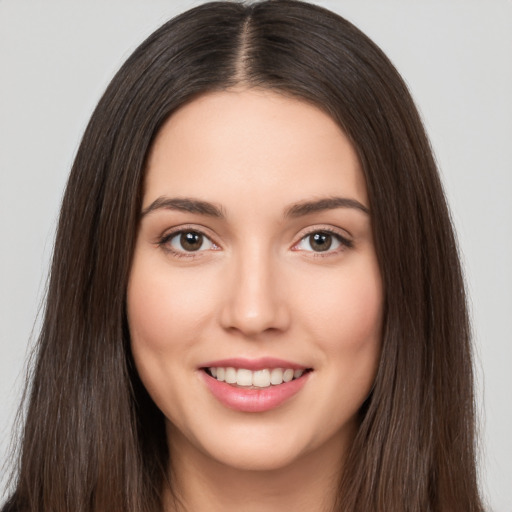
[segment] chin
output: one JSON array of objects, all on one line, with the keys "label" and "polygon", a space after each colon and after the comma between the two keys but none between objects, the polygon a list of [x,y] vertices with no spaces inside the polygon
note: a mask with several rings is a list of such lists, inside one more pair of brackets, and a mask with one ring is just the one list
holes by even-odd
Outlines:
[{"label": "chin", "polygon": [[212,453],[218,463],[232,468],[241,471],[269,472],[283,470],[291,466],[303,455],[300,451],[291,449],[285,450],[281,449],[277,451],[275,446],[245,446],[233,447],[232,444],[230,449],[216,454]]},{"label": "chin", "polygon": [[190,454],[194,452],[201,464],[219,464],[239,470],[252,471],[274,471],[288,467],[301,458],[317,444],[311,442],[312,435],[305,431],[295,428],[292,431],[277,420],[263,423],[259,421],[252,425],[236,423],[220,425],[199,431],[184,431],[178,426],[168,423],[168,437],[170,442],[171,458],[174,451]]},{"label": "chin", "polygon": [[[342,458],[346,444],[351,442],[354,433],[352,424],[348,429],[335,430],[329,424],[319,431],[313,428],[304,421],[284,424],[274,417],[274,421],[260,422],[251,425],[245,424],[218,425],[219,428],[211,428],[206,430],[186,433],[187,456],[195,452],[198,458],[197,462],[202,465],[211,464],[214,468],[219,464],[223,469],[230,468],[237,471],[270,472],[277,472],[308,464],[308,459],[315,460],[315,454],[321,458],[329,457]],[[171,445],[184,445],[179,438],[183,435],[175,426],[170,434]],[[173,442],[174,433],[178,436]]]}]

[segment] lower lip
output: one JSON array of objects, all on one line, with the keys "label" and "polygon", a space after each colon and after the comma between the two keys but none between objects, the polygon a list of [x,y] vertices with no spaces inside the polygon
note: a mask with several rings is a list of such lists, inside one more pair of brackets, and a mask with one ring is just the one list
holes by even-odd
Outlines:
[{"label": "lower lip", "polygon": [[214,396],[225,406],[231,409],[243,412],[263,412],[271,410],[280,406],[299,392],[308,380],[310,372],[307,372],[300,377],[289,382],[278,385],[272,385],[268,387],[259,389],[251,389],[233,386],[209,376],[205,371],[200,370],[206,385]]}]

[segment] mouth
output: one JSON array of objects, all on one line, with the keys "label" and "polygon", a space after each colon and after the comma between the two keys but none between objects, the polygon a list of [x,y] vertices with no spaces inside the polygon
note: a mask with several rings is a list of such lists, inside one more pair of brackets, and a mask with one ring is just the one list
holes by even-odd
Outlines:
[{"label": "mouth", "polygon": [[236,411],[253,413],[269,411],[279,407],[290,400],[301,391],[310,379],[313,369],[285,361],[267,358],[257,360],[233,359],[208,363],[201,367],[199,374],[203,376],[202,380],[211,393],[223,406]]},{"label": "mouth", "polygon": [[213,366],[209,367],[201,368],[206,374],[220,382],[224,382],[235,387],[250,389],[263,389],[281,385],[298,379],[306,373],[311,372],[312,368],[303,368],[299,369],[289,368],[265,368],[257,370],[252,370],[245,368],[239,368],[219,366]]}]

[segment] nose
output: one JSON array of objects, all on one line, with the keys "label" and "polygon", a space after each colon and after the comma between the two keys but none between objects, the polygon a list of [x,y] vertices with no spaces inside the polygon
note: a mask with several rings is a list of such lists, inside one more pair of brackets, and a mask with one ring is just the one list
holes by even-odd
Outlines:
[{"label": "nose", "polygon": [[286,295],[286,288],[279,272],[277,262],[261,248],[255,247],[251,250],[246,250],[230,262],[229,271],[229,278],[225,279],[224,298],[221,313],[221,324],[224,329],[241,333],[246,337],[256,337],[264,333],[274,332],[275,333],[287,330],[290,323],[290,310]]}]

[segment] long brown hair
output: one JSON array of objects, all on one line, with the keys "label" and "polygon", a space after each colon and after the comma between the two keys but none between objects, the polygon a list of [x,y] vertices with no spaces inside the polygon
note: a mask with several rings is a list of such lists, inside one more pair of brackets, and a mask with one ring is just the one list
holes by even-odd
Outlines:
[{"label": "long brown hair", "polygon": [[349,512],[482,511],[475,466],[474,404],[470,336],[462,275],[450,217],[430,147],[415,106],[401,77],[380,49],[348,21],[320,7],[293,0],[271,0],[248,5],[231,2],[215,2],[199,6],[171,20],[151,35],[131,56],[116,75],[98,105],[85,132],[68,181],[58,227],[44,318],[30,388],[13,494],[4,510],[68,512],[102,511],[153,512],[160,510],[163,485],[173,485],[167,474],[169,456],[162,415],[143,388],[133,367],[125,309],[125,295],[138,223],[146,156],[158,129],[177,108],[200,94],[239,85],[267,88],[314,103],[337,121],[356,148],[366,177],[376,248],[384,286],[384,320],[381,361],[373,391],[361,409],[361,424],[344,470],[335,510]]}]

